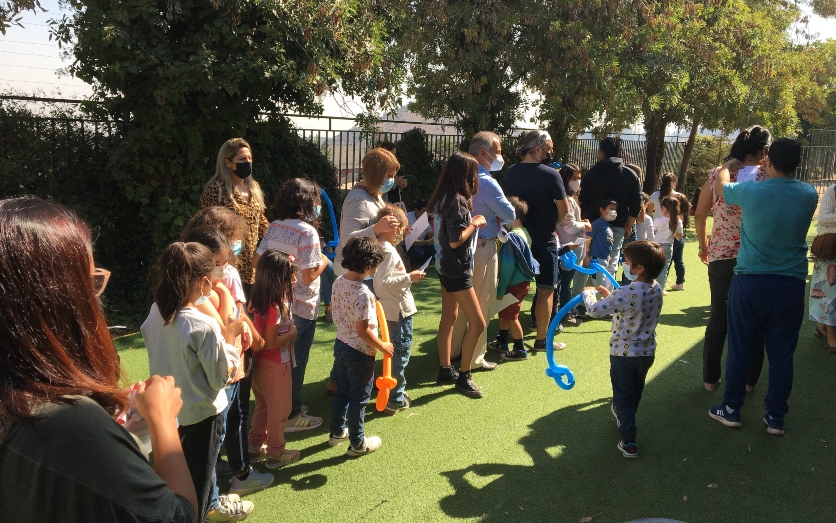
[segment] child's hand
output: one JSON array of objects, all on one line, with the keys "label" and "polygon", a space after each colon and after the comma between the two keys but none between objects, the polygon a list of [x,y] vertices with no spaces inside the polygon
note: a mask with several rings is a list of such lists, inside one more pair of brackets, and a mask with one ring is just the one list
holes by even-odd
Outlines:
[{"label": "child's hand", "polygon": [[227,343],[233,343],[235,338],[236,338],[243,332],[244,328],[244,317],[240,317],[239,319],[232,322],[228,324],[226,331],[226,335]]},{"label": "child's hand", "polygon": [[386,354],[390,356],[394,356],[394,347],[392,343],[385,342],[381,342],[379,349],[380,350]]},{"label": "child's hand", "polygon": [[484,216],[480,215],[477,215],[472,217],[472,224],[478,229],[484,228],[487,224],[487,222]]},{"label": "child's hand", "polygon": [[247,350],[251,347],[252,343],[252,336],[250,328],[248,324],[244,322],[243,329],[241,334],[241,338],[242,350]]},{"label": "child's hand", "polygon": [[742,162],[735,158],[733,158],[724,163],[723,167],[730,171],[734,170],[738,170],[744,166]]},{"label": "child's hand", "polygon": [[583,220],[584,226],[584,228],[586,232],[590,232],[592,230],[592,226],[589,220]]},{"label": "child's hand", "polygon": [[426,275],[425,273],[418,270],[416,270],[411,272],[410,271],[409,275],[411,282],[414,283],[421,281]]},{"label": "child's hand", "polygon": [[591,260],[591,259],[590,255],[586,255],[583,260],[583,266],[585,267],[589,267]]},{"label": "child's hand", "polygon": [[605,298],[611,295],[610,291],[605,287],[603,286],[597,286],[597,290],[601,295],[601,296]]}]

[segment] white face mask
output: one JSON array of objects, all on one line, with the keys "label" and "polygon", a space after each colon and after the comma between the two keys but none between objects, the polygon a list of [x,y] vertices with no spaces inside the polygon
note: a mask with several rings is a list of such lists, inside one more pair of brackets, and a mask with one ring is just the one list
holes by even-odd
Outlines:
[{"label": "white face mask", "polygon": [[212,280],[214,281],[218,281],[222,279],[223,278],[225,266],[216,266],[213,273]]},{"label": "white face mask", "polygon": [[209,295],[203,295],[202,290],[202,285],[200,291],[201,292],[201,296],[194,301],[194,306],[199,306],[203,304],[209,299]]},{"label": "white face mask", "polygon": [[639,275],[635,274],[631,274],[631,266],[625,262],[625,263],[622,264],[623,270],[623,275],[630,281],[635,281]]},{"label": "white face mask", "polygon": [[579,181],[581,180],[572,180],[568,182],[568,187],[571,191],[576,193],[579,191],[581,182]]},{"label": "white face mask", "polygon": [[616,219],[617,215],[617,211],[613,210],[608,210],[606,216],[606,221],[613,221]]},{"label": "white face mask", "polygon": [[501,171],[505,163],[504,158],[500,155],[493,159],[491,165],[489,169],[490,172],[496,172]]}]

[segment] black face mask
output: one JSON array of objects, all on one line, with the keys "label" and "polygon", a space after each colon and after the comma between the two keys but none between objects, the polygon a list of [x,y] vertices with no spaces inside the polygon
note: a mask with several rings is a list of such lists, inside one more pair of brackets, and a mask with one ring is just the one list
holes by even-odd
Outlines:
[{"label": "black face mask", "polygon": [[554,162],[554,156],[553,152],[549,152],[546,156],[541,162],[543,165],[552,166]]},{"label": "black face mask", "polygon": [[243,180],[252,174],[252,162],[236,162],[235,165],[236,166],[234,171],[232,171],[235,176]]}]

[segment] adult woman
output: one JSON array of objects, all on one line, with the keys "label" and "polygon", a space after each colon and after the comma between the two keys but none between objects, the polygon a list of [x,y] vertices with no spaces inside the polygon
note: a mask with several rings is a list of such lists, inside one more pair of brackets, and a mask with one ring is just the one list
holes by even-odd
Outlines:
[{"label": "adult woman", "polygon": [[[115,420],[128,406],[128,397],[120,385],[122,370],[96,297],[103,289],[109,273],[94,268],[90,230],[69,208],[33,197],[0,200],[0,339],[4,362],[0,369],[0,467],[0,506],[13,508],[15,521],[195,521],[196,495],[181,447],[175,419],[181,407],[180,390],[174,387],[173,379],[155,376],[139,386],[133,403],[148,423],[154,454],[153,469],[134,440]],[[48,492],[32,486],[49,486]]]},{"label": "adult woman", "polygon": [[238,261],[238,269],[247,295],[254,280],[254,272],[252,264],[252,258],[259,241],[268,227],[268,222],[264,214],[265,206],[263,194],[259,185],[252,177],[252,155],[249,144],[243,138],[233,138],[223,144],[217,156],[215,175],[208,182],[200,199],[201,208],[219,205],[229,208],[244,219],[247,227]]},{"label": "adult woman", "polygon": [[[703,354],[703,379],[705,390],[715,391],[721,376],[721,359],[727,335],[727,301],[740,244],[741,211],[739,207],[725,204],[725,200],[714,193],[714,184],[721,165],[712,170],[702,189],[696,211],[695,225],[699,246],[699,257],[707,265],[711,297],[711,312],[705,335]],[[759,126],[754,126],[741,132],[737,137],[726,160],[733,158],[740,160],[746,167],[759,166],[771,142],[771,135],[767,129]],[[751,390],[757,382],[763,362],[763,343],[753,356],[746,388]],[[709,239],[706,234],[706,220],[710,211],[714,215],[712,234]],[[759,182],[767,178],[766,173],[760,168],[756,178]],[[731,182],[737,182],[738,170],[730,173]]]},{"label": "adult woman", "polygon": [[340,240],[337,246],[334,264],[335,273],[339,276],[345,273],[345,269],[341,266],[343,246],[351,238],[357,236],[364,236],[374,239],[379,234],[393,230],[398,226],[397,219],[392,216],[387,216],[378,222],[373,224],[377,213],[385,204],[381,197],[382,189],[393,187],[395,175],[400,165],[393,153],[379,147],[368,152],[362,160],[363,178],[348,194],[343,203],[340,222]]},{"label": "adult woman", "polygon": [[[690,224],[690,203],[685,195],[676,191],[677,177],[672,173],[665,173],[662,178],[660,189],[651,194],[650,199],[659,217],[660,201],[667,197],[673,197],[678,199],[680,203],[679,207],[681,211],[679,218],[683,220],[684,227],[688,228]],[[673,239],[672,264],[674,265],[676,276],[676,283],[671,286],[671,290],[680,291],[684,290],[685,274],[685,267],[683,258],[685,237],[684,234],[681,240]]]},{"label": "adult woman", "polygon": [[[580,187],[581,174],[579,168],[572,164],[566,164],[559,170],[568,198],[569,210],[562,222],[558,224],[557,231],[560,244],[578,243],[576,239],[585,237],[585,233],[592,230],[591,223],[587,220],[581,218],[581,210],[577,199],[577,195]],[[559,299],[561,307],[569,301],[574,293],[582,291],[582,287],[578,289],[573,284],[577,271],[561,268],[560,275],[560,294]],[[581,320],[571,313],[564,318],[564,324],[575,326],[580,324]],[[582,260],[584,246],[580,245],[573,250],[578,260]],[[583,285],[586,275],[582,275],[584,280],[579,282]]]}]

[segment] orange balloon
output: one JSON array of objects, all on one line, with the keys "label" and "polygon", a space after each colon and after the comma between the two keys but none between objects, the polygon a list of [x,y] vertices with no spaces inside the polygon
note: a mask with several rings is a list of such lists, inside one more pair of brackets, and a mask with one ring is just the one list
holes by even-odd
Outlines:
[{"label": "orange balloon", "polygon": [[[397,385],[397,381],[391,376],[392,364],[392,357],[384,352],[383,359],[383,366],[382,375],[375,380],[375,384],[379,392],[376,401],[376,410],[381,412],[387,407],[391,389]],[[381,304],[378,300],[376,303],[376,310],[381,341],[386,343],[390,342],[390,338],[387,321]]]}]

